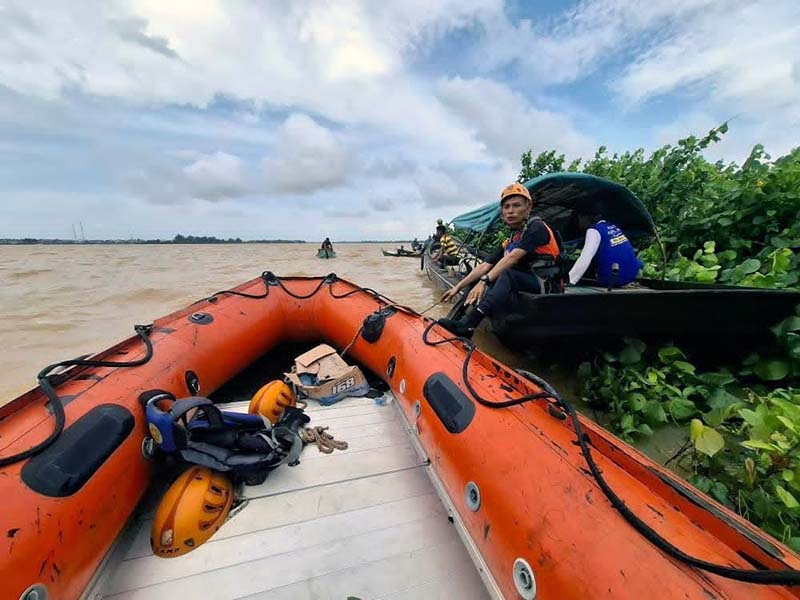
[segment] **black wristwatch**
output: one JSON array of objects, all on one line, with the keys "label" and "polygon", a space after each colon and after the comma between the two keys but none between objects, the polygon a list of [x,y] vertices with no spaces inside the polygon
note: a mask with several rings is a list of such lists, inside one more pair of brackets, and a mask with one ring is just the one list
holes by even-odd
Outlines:
[{"label": "black wristwatch", "polygon": [[491,285],[491,281],[488,276],[488,274],[481,276],[479,280],[488,286]]}]

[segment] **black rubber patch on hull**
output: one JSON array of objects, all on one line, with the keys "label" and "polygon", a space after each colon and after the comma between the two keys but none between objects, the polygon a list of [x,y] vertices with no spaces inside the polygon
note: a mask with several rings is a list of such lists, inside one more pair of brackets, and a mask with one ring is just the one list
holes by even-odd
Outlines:
[{"label": "black rubber patch on hull", "polygon": [[475,406],[472,400],[463,393],[450,378],[443,373],[435,373],[426,380],[423,389],[423,394],[437,416],[450,433],[459,433],[465,430],[471,422],[475,413]]},{"label": "black rubber patch on hull", "polygon": [[41,494],[52,497],[64,497],[72,495],[80,489],[122,443],[134,428],[135,420],[132,414],[124,407],[112,404],[106,404],[97,406],[82,416],[63,432],[55,442],[41,453],[29,460],[22,469],[21,478],[29,488]]}]

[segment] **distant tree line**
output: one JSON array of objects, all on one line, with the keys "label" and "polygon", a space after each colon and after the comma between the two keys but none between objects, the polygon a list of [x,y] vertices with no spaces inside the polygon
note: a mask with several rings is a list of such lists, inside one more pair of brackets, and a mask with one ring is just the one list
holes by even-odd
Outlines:
[{"label": "distant tree line", "polygon": [[218,238],[214,236],[197,236],[177,234],[173,239],[173,243],[180,244],[211,244],[234,243],[243,243],[242,238],[227,238],[229,239]]},{"label": "distant tree line", "polygon": [[149,239],[133,239],[121,240],[117,239],[97,240],[78,240],[50,238],[34,238],[30,237],[20,238],[0,238],[0,245],[31,245],[35,244],[54,245],[116,245],[139,244],[208,244],[271,243],[305,243],[304,240],[275,239],[271,240],[243,240],[239,238],[219,238],[212,236],[195,236],[178,234],[171,240]]}]

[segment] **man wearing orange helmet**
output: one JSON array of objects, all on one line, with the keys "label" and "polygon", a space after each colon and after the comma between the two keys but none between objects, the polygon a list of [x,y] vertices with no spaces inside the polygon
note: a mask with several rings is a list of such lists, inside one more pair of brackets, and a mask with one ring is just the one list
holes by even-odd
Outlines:
[{"label": "man wearing orange helmet", "polygon": [[495,253],[442,296],[442,301],[449,301],[462,290],[475,283],[466,298],[465,307],[476,307],[459,320],[442,319],[438,322],[458,336],[470,337],[484,317],[500,313],[508,307],[511,296],[514,292],[543,293],[560,292],[563,288],[561,281],[552,277],[558,270],[560,251],[557,237],[553,231],[541,218],[529,216],[534,204],[528,189],[518,183],[513,183],[502,190],[500,201],[502,219],[511,232],[510,236]]}]

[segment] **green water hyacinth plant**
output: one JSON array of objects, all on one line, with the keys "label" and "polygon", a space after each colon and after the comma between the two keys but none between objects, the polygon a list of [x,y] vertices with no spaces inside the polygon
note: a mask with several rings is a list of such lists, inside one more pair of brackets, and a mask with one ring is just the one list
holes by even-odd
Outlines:
[{"label": "green water hyacinth plant", "polygon": [[736,380],[729,372],[699,373],[680,348],[671,345],[649,350],[641,340],[626,339],[624,348],[618,353],[602,352],[591,361],[582,364],[578,371],[582,386],[582,399],[590,406],[601,410],[610,428],[627,441],[632,442],[642,436],[650,436],[655,428],[669,423],[682,424],[707,411],[722,411],[736,398],[724,388]]},{"label": "green water hyacinth plant", "polygon": [[[625,185],[642,200],[660,230],[666,254],[666,278],[681,281],[713,282],[764,288],[794,288],[800,285],[800,168],[800,147],[774,161],[760,144],[755,146],[743,164],[707,161],[703,153],[728,132],[726,123],[700,137],[691,136],[660,148],[648,156],[643,149],[610,155],[606,147],[600,147],[591,160],[577,159],[568,163],[563,155],[550,150],[535,156],[529,151],[523,154],[519,181],[554,171],[577,171],[600,176]],[[640,256],[645,264],[644,276],[661,277],[664,268],[661,248],[654,244],[648,247],[639,246]]]},{"label": "green water hyacinth plant", "polygon": [[[772,328],[776,341],[771,349],[759,349],[741,363],[713,372],[701,372],[679,347],[648,348],[638,340],[626,340],[621,352],[600,352],[579,368],[582,398],[595,411],[599,421],[629,442],[638,442],[664,426],[684,428],[687,444],[673,457],[694,485],[800,552],[800,339],[800,312]],[[642,276],[682,281],[783,289],[800,287],[800,147],[775,160],[758,144],[742,164],[707,161],[704,152],[728,132],[726,123],[701,137],[691,136],[647,154],[643,149],[615,154],[600,146],[593,158],[568,161],[553,149],[536,155],[523,153],[519,181],[556,171],[580,171],[624,184],[641,199],[658,226],[663,247],[637,239],[637,251],[644,264]]]},{"label": "green water hyacinth plant", "polygon": [[775,389],[763,395],[751,391],[745,399],[733,403],[727,417],[713,427],[697,419],[690,424],[690,436],[695,450],[691,457],[691,482],[796,550],[800,549],[800,389]]}]

